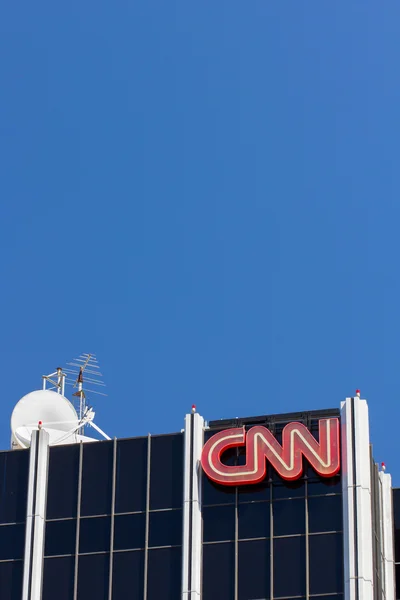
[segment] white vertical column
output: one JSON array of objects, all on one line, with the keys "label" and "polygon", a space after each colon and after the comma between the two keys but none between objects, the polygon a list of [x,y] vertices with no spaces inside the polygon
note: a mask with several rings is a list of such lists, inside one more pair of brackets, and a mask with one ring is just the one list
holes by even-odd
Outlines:
[{"label": "white vertical column", "polygon": [[342,456],[342,481],[343,503],[345,597],[345,600],[373,600],[373,561],[372,528],[371,481],[370,464],[368,407],[366,401],[357,397],[346,399],[341,408]]},{"label": "white vertical column", "polygon": [[186,416],[185,420],[184,441],[184,489],[182,567],[182,600],[201,600],[201,572],[202,550],[202,525],[201,502],[201,469],[200,462],[203,443],[203,437],[204,419],[195,412]]},{"label": "white vertical column", "polygon": [[381,471],[379,475],[381,486],[381,509],[382,531],[381,549],[382,557],[382,571],[384,582],[385,596],[386,600],[395,600],[395,583],[394,550],[393,529],[394,531],[393,514],[392,483],[390,475]]},{"label": "white vertical column", "polygon": [[24,564],[22,600],[41,600],[42,594],[43,564],[46,504],[47,494],[48,464],[49,434],[44,430],[37,430],[32,433],[30,452],[27,509]]},{"label": "white vertical column", "polygon": [[191,496],[190,492],[191,486],[191,476],[190,478],[192,459],[192,455],[191,451],[192,445],[192,419],[193,415],[186,415],[185,419],[184,440],[184,481],[183,504],[183,529],[182,552],[182,600],[187,600],[190,598],[189,593],[189,566],[191,562],[190,542],[191,500]]}]

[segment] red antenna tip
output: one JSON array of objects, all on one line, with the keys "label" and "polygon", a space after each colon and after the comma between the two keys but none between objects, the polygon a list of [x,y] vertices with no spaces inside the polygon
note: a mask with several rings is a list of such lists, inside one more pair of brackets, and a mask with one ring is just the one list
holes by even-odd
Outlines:
[{"label": "red antenna tip", "polygon": [[192,406],[192,412],[196,412],[196,406],[194,403]]},{"label": "red antenna tip", "polygon": [[360,392],[361,393],[359,389],[356,390],[356,395],[359,396],[360,396]]}]

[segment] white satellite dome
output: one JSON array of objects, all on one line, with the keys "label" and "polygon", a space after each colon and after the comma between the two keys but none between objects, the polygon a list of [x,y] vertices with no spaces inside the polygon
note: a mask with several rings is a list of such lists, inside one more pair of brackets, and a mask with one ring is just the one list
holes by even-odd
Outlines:
[{"label": "white satellite dome", "polygon": [[19,448],[29,448],[33,429],[37,431],[40,421],[42,427],[50,435],[50,445],[56,445],[95,441],[95,439],[76,433],[80,426],[79,418],[72,403],[62,395],[53,391],[44,389],[31,392],[23,397],[15,406],[11,418],[12,446]]}]

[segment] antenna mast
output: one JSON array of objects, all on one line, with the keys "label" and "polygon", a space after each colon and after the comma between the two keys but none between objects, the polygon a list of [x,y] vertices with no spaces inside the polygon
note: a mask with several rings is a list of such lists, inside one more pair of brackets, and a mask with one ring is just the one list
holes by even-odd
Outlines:
[{"label": "antenna mast", "polygon": [[[86,388],[86,382],[90,387],[95,386],[106,387],[102,380],[102,375],[95,354],[82,353],[78,358],[74,358],[72,362],[67,363],[72,369],[65,369],[67,376],[67,383],[71,383],[78,390],[72,395],[78,399],[76,406],[80,421],[84,418],[87,412],[88,408],[86,400],[86,394],[92,393],[106,396],[106,394],[99,391]],[[83,434],[83,426],[81,432]]]}]

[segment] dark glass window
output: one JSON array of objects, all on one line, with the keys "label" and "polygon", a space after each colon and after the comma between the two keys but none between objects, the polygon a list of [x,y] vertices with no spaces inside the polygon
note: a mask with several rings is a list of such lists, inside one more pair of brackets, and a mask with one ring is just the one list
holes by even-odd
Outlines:
[{"label": "dark glass window", "polygon": [[396,488],[398,489],[393,489],[393,501],[394,521],[394,525],[396,529],[400,529],[400,488]]},{"label": "dark glass window", "polygon": [[269,540],[259,540],[261,541],[243,542],[239,543],[238,581],[239,593],[239,600],[246,600],[256,598],[270,598],[270,544]]},{"label": "dark glass window", "polygon": [[74,581],[75,557],[71,556],[72,557],[52,558],[48,558],[44,560],[43,596],[43,600],[73,600],[74,590]]},{"label": "dark glass window", "polygon": [[270,537],[270,502],[253,502],[255,503],[240,504],[238,508],[238,519],[239,539],[245,539],[263,537]]},{"label": "dark glass window", "polygon": [[17,451],[0,452],[0,523],[13,523],[25,521],[26,515],[27,492],[28,482],[29,460],[29,450],[19,450]]},{"label": "dark glass window", "polygon": [[268,480],[265,480],[260,483],[255,485],[242,486],[238,486],[238,503],[246,502],[250,502],[270,500],[270,494],[271,486]]},{"label": "dark glass window", "polygon": [[183,501],[183,438],[182,434],[173,434],[175,435],[157,436],[151,437],[151,463],[150,486],[150,509],[175,508],[181,508]]},{"label": "dark glass window", "polygon": [[87,443],[83,445],[83,464],[82,483],[81,514],[82,516],[110,514],[111,510],[112,480],[113,456],[113,442],[111,441]]},{"label": "dark glass window", "polygon": [[213,505],[222,504],[235,503],[236,495],[236,487],[232,486],[224,486],[213,483],[203,472],[202,485],[203,505]]},{"label": "dark glass window", "polygon": [[274,536],[300,534],[305,533],[305,499],[292,499],[290,500],[280,500],[273,503],[273,528]]},{"label": "dark glass window", "polygon": [[144,551],[114,553],[113,558],[113,583],[112,600],[127,600],[127,596],[133,599],[142,599],[144,594]]},{"label": "dark glass window", "polygon": [[94,555],[85,555],[79,557],[78,570],[78,600],[86,600],[90,599],[101,600],[108,600],[109,590],[109,568],[110,554],[96,554]]},{"label": "dark glass window", "polygon": [[148,550],[148,558],[147,600],[160,600],[160,598],[171,599],[179,599],[181,595],[181,547]]},{"label": "dark glass window", "polygon": [[49,457],[49,471],[46,515],[47,513],[47,519],[53,519],[75,517],[77,513],[78,491],[79,467],[79,455],[80,451],[79,444],[71,444],[71,445],[51,447]]},{"label": "dark glass window", "polygon": [[100,552],[109,550],[110,546],[111,525],[111,521],[110,517],[98,517],[94,518],[84,518],[80,520],[79,547],[79,552],[83,553]]},{"label": "dark glass window", "polygon": [[396,588],[396,598],[399,599],[400,597],[400,564],[396,564],[395,566],[395,570]]},{"label": "dark glass window", "polygon": [[203,542],[220,541],[225,541],[234,540],[235,536],[235,505],[229,505],[225,506],[204,507],[202,512],[203,516]]},{"label": "dark glass window", "polygon": [[308,482],[308,496],[317,495],[323,495],[337,493],[341,493],[342,489],[341,480],[340,476],[336,476],[331,478],[326,478],[310,479]]},{"label": "dark glass window", "polygon": [[145,511],[146,507],[146,495],[147,487],[146,483],[147,475],[147,456],[148,438],[138,438],[134,439],[121,440],[117,442],[116,488],[115,513]]},{"label": "dark glass window", "polygon": [[71,520],[51,521],[46,523],[45,538],[45,555],[50,556],[70,554],[75,554],[76,546],[76,519],[69,519]]},{"label": "dark glass window", "polygon": [[[394,534],[395,557],[395,561],[400,562],[400,529],[395,529]],[[399,597],[400,595],[400,587],[399,589]]]},{"label": "dark glass window", "polygon": [[149,546],[157,546],[182,545],[182,510],[177,510],[159,511],[150,513],[149,520]]},{"label": "dark glass window", "polygon": [[[279,499],[299,498],[305,496],[305,484],[304,480],[300,480],[292,482],[274,483],[272,487],[272,496],[274,500]],[[279,481],[282,482],[282,479],[279,478]]]},{"label": "dark glass window", "polygon": [[328,531],[341,531],[343,527],[342,512],[342,497],[338,495],[329,496],[311,497],[308,501],[309,527],[309,532],[312,533]]},{"label": "dark glass window", "polygon": [[234,591],[235,571],[235,548],[234,543],[222,543],[218,544],[203,544],[203,591],[202,600],[234,600],[235,595]]},{"label": "dark glass window", "polygon": [[25,524],[9,525],[4,525],[0,526],[0,560],[15,559],[23,559],[25,540]]},{"label": "dark glass window", "polygon": [[297,536],[297,537],[274,539],[274,558],[273,563],[274,579],[274,597],[280,597],[301,596],[305,595],[306,587],[306,570],[305,547],[305,536]]},{"label": "dark glass window", "polygon": [[339,593],[343,591],[343,570],[342,566],[343,560],[342,534],[327,534],[325,535],[315,535],[309,537],[309,554],[310,590],[310,594],[318,594]]},{"label": "dark glass window", "polygon": [[144,548],[145,544],[145,537],[146,517],[145,513],[135,513],[137,514],[115,516],[114,527],[114,550],[125,550],[139,548]]},{"label": "dark glass window", "polygon": [[[22,561],[0,562],[0,588],[1,600],[20,600],[22,596],[22,588],[23,566]],[[64,600],[62,597],[60,600]]]}]

